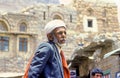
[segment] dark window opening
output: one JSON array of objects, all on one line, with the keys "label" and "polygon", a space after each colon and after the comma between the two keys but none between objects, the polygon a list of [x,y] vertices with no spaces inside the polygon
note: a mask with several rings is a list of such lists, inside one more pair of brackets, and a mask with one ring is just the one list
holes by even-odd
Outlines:
[{"label": "dark window opening", "polygon": [[70,15],[70,22],[72,22],[72,15]]},{"label": "dark window opening", "polygon": [[92,20],[88,20],[88,27],[93,27],[93,21]]},{"label": "dark window opening", "polygon": [[43,20],[46,20],[46,12],[43,12]]}]

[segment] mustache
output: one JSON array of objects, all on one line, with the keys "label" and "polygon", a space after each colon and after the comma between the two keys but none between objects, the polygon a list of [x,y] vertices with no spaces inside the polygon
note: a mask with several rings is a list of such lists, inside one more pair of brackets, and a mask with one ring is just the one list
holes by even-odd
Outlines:
[{"label": "mustache", "polygon": [[66,41],[66,38],[62,38],[59,40],[64,41],[62,40]]}]

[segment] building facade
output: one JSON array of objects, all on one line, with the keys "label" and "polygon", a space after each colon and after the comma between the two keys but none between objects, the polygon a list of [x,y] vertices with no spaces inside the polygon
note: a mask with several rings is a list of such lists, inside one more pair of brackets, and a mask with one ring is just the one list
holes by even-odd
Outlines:
[{"label": "building facade", "polygon": [[[74,0],[73,3],[74,6],[77,10],[77,17],[78,15],[77,22],[77,27],[78,33],[77,37],[79,46],[76,50],[73,55],[72,55],[74,59],[69,61],[71,62],[71,69],[75,69],[77,73],[77,76],[81,77],[79,78],[84,78],[90,73],[91,69],[97,67],[102,69],[104,73],[104,78],[116,78],[116,73],[120,71],[120,53],[115,49],[118,49],[120,44],[119,43],[120,34],[119,31],[120,30],[118,21],[117,16],[117,6],[113,3],[95,2],[87,2],[83,0]],[[104,55],[107,53],[112,52],[110,51],[116,52],[112,55],[114,56],[109,56],[108,58],[104,58]]]},{"label": "building facade", "polygon": [[66,6],[62,4],[52,5],[54,4],[41,4],[41,3],[24,8],[18,13],[14,13],[10,12],[6,13],[1,13],[0,16],[0,55],[1,53],[0,60],[1,64],[0,65],[0,72],[24,72],[24,70],[28,61],[31,56],[35,51],[36,48],[41,42],[46,41],[46,37],[44,33],[44,27],[48,21],[55,19],[60,19],[64,20],[66,24],[68,29],[67,32],[68,38],[67,36],[67,41],[65,45],[66,47],[63,48],[69,65],[70,70],[75,72],[75,75],[79,78],[84,78],[88,75],[90,70],[95,67],[97,67],[101,68],[104,72],[104,76],[107,76],[104,78],[115,78],[116,74],[120,71],[120,60],[119,51],[117,51],[117,55],[115,52],[115,56],[111,56],[107,58],[104,58],[104,55],[119,48],[120,42],[119,43],[120,38],[120,34],[119,30],[120,30],[117,17],[117,6],[114,4],[102,3],[98,3],[88,2],[80,0],[73,0],[73,4]]},{"label": "building facade", "polygon": [[[47,4],[43,4],[39,3],[41,4],[34,5],[24,8],[18,13],[9,12],[3,13],[0,14],[0,55],[1,53],[0,60],[1,63],[0,68],[0,72],[24,72],[24,70],[28,61],[31,56],[35,51],[35,50],[40,43],[47,40],[46,36],[44,32],[44,27],[48,21],[55,19],[61,19],[65,21],[68,28],[69,29],[68,32],[72,32],[69,30],[72,30],[76,25],[76,10],[67,6],[61,5],[62,4],[55,5],[51,4],[45,5]],[[64,50],[67,51],[66,54],[66,58],[70,58],[70,54],[72,54],[73,47],[76,47],[74,46],[68,46],[70,47],[65,47]],[[68,38],[66,45],[70,42]],[[71,35],[73,33],[68,33],[68,35]],[[73,41],[75,40],[70,40]]]}]

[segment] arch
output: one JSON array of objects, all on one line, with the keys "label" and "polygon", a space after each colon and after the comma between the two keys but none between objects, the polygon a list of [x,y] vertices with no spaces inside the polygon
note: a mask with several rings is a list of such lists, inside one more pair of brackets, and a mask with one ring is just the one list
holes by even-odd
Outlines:
[{"label": "arch", "polygon": [[64,17],[63,14],[62,14],[58,12],[55,12],[51,15],[53,19],[62,19],[63,21]]},{"label": "arch", "polygon": [[53,19],[63,19],[58,15],[54,15]]},{"label": "arch", "polygon": [[22,22],[19,27],[19,31],[26,32],[27,31],[27,27],[26,23]]},{"label": "arch", "polygon": [[0,31],[9,31],[10,29],[8,23],[4,20],[0,19]]},{"label": "arch", "polygon": [[24,19],[21,19],[18,24],[17,27],[18,25],[18,30],[21,32],[27,32],[28,28],[27,30],[28,26],[28,22]]},{"label": "arch", "polygon": [[94,14],[94,10],[91,8],[89,8],[87,9],[88,15],[92,16]]}]

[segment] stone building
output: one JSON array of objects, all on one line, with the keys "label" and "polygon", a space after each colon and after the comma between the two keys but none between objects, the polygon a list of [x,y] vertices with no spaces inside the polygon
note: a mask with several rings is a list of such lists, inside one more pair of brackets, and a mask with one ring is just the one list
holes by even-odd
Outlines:
[{"label": "stone building", "polygon": [[[77,76],[79,76],[81,78],[85,78],[89,73],[92,68],[96,67],[101,68],[104,72],[104,77],[107,78],[116,78],[116,73],[120,71],[120,57],[119,46],[120,34],[119,30],[120,30],[118,21],[117,16],[117,6],[113,3],[96,2],[87,2],[83,0],[73,0],[73,6],[76,8],[77,12],[77,21],[76,38],[78,41],[78,43],[79,47],[77,47],[72,56],[72,59],[68,61],[70,61],[71,69],[76,70]],[[114,52],[113,56],[110,56],[106,58],[104,58],[106,54],[107,53],[112,52],[110,51]]]},{"label": "stone building", "polygon": [[[7,72],[12,71],[10,72],[20,71],[18,70],[22,71],[25,69],[20,69],[24,67],[24,61],[28,61],[27,60],[30,56],[29,54],[33,53],[34,49],[36,45],[37,44],[33,44],[33,43],[37,43],[37,38],[36,40],[37,35],[34,30],[30,27],[33,27],[33,29],[36,24],[37,18],[33,16],[30,15],[20,14],[7,13],[3,15],[0,15],[0,55],[1,53],[0,60],[1,61],[0,70],[2,72]],[[37,29],[36,30],[37,32]]]},{"label": "stone building", "polygon": [[[111,78],[115,78],[115,74],[120,70],[119,50],[115,50],[118,49],[120,44],[119,39],[120,41],[120,35],[118,22],[117,17],[117,8],[115,4],[101,3],[86,2],[81,0],[73,0],[72,6],[68,5],[69,6],[66,6],[62,4],[52,5],[54,4],[41,4],[41,3],[27,7],[23,8],[20,12],[16,13],[11,12],[3,13],[0,14],[0,55],[1,53],[0,60],[1,64],[0,65],[0,72],[24,72],[24,69],[28,60],[35,51],[36,47],[42,42],[47,40],[45,40],[46,37],[44,33],[44,27],[47,22],[53,19],[60,19],[64,20],[68,28],[68,32],[67,34],[68,36],[67,41],[64,48],[65,54],[68,61],[69,66],[71,70],[74,70],[79,78],[85,78],[88,74],[91,69],[95,67],[99,67],[99,68],[103,69],[105,77],[106,76],[111,76]],[[107,58],[103,58],[105,54],[111,52],[111,51],[115,51],[115,56],[111,56]]]}]

